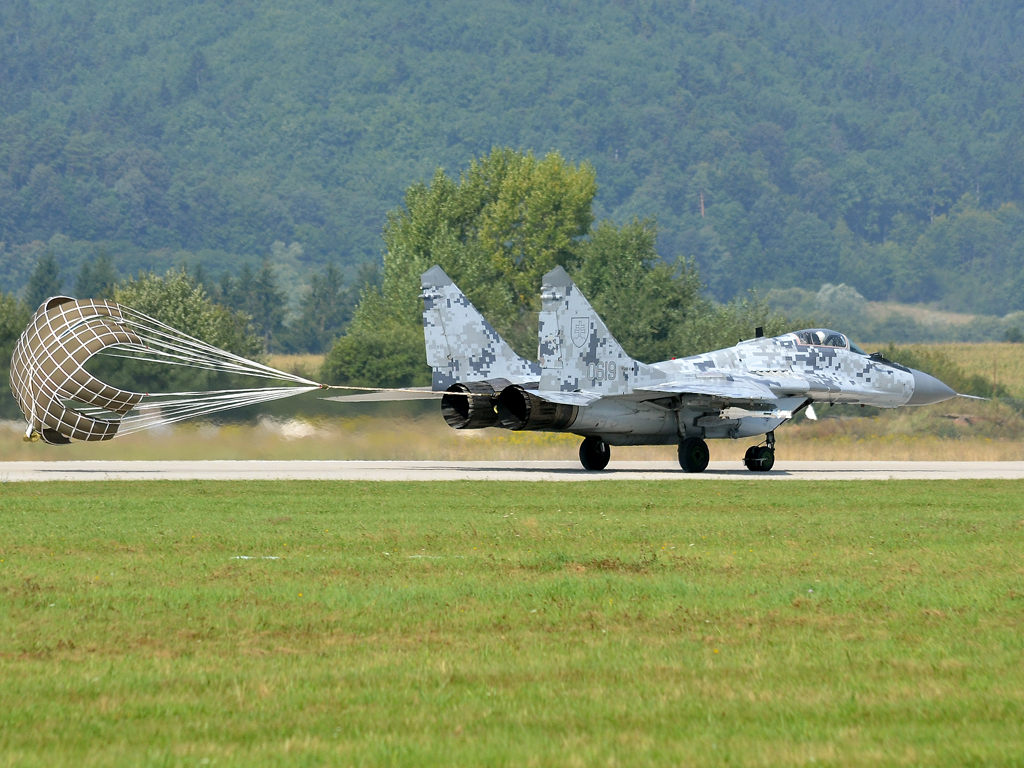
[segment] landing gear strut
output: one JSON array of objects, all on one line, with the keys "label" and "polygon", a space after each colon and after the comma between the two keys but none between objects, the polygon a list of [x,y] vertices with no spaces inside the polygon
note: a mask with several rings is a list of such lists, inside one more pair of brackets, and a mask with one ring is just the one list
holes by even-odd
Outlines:
[{"label": "landing gear strut", "polygon": [[747,449],[744,458],[744,464],[748,470],[758,472],[765,472],[769,471],[773,468],[775,459],[775,440],[774,431],[766,433],[766,440],[764,445],[753,446]]},{"label": "landing gear strut", "polygon": [[690,473],[699,473],[704,471],[708,466],[710,455],[708,447],[705,441],[698,437],[691,437],[683,440],[679,445],[678,452],[679,464],[684,471]]},{"label": "landing gear strut", "polygon": [[579,450],[579,457],[582,465],[586,470],[597,471],[605,469],[609,462],[610,458],[610,448],[601,438],[592,436],[584,439]]}]

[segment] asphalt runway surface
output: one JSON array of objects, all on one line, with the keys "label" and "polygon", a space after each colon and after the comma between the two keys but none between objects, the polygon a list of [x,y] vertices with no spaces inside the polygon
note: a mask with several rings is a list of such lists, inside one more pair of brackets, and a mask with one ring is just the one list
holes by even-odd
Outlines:
[{"label": "asphalt runway surface", "polygon": [[153,461],[74,461],[66,462],[0,462],[0,483],[34,481],[161,480],[319,480],[410,481],[499,480],[552,482],[638,480],[864,480],[915,479],[1024,479],[1024,462],[931,462],[867,461],[832,462],[780,461],[770,473],[750,472],[739,462],[712,462],[703,474],[687,474],[674,462],[613,462],[603,471],[590,473],[571,461]]}]

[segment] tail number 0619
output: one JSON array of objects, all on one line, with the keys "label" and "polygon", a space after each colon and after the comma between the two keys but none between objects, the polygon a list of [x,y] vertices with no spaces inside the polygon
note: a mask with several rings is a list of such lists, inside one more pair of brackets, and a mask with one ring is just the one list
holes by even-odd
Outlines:
[{"label": "tail number 0619", "polygon": [[616,363],[612,361],[606,362],[589,362],[587,368],[587,377],[592,380],[597,381],[601,381],[605,380],[612,381],[616,380],[618,372]]}]

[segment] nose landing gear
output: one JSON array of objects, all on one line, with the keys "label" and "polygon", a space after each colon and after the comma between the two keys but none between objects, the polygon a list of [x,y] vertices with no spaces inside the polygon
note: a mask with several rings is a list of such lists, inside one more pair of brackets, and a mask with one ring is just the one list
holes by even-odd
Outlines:
[{"label": "nose landing gear", "polygon": [[769,471],[773,468],[775,459],[775,442],[774,431],[766,433],[766,443],[763,445],[752,446],[747,449],[744,458],[744,464],[748,470],[758,472],[765,472]]}]

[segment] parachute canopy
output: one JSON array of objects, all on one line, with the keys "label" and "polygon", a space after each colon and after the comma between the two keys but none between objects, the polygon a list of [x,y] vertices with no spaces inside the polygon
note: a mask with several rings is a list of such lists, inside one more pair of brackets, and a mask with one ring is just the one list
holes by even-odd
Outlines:
[{"label": "parachute canopy", "polygon": [[[41,439],[50,444],[67,444],[73,440],[97,441],[224,410],[283,398],[322,388],[316,382],[254,362],[212,346],[130,308],[106,300],[77,300],[62,295],[48,299],[37,309],[14,349],[10,372],[12,392],[27,421],[26,439]],[[85,370],[86,361],[99,353],[117,357],[191,367],[285,383],[289,386],[268,386],[200,392],[141,393],[118,389],[101,381]]]}]

